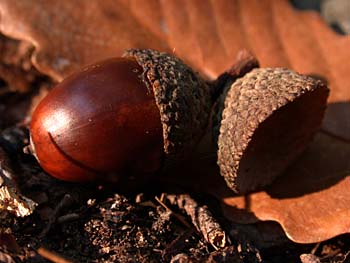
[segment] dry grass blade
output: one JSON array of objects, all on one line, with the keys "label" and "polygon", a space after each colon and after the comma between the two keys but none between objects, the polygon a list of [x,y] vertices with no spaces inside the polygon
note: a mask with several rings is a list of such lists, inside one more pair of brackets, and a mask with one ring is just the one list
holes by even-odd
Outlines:
[{"label": "dry grass blade", "polygon": [[59,254],[49,250],[43,247],[40,247],[36,252],[44,258],[54,263],[72,263],[74,262],[67,259],[66,259],[62,256]]}]

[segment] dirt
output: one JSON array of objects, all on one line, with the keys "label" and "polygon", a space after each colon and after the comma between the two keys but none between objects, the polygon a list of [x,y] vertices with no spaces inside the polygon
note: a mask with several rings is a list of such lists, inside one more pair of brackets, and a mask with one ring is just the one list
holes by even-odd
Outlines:
[{"label": "dirt", "polygon": [[[231,243],[225,248],[217,251],[207,243],[191,224],[191,220],[181,210],[168,204],[172,211],[167,210],[156,201],[155,197],[160,195],[160,189],[155,188],[147,193],[117,194],[122,190],[93,185],[80,185],[61,182],[51,178],[42,171],[33,158],[18,152],[14,162],[20,165],[19,170],[22,177],[19,183],[24,194],[39,203],[33,215],[25,218],[17,218],[11,215],[8,220],[0,222],[0,252],[10,256],[16,262],[65,262],[47,260],[47,256],[44,252],[49,250],[49,256],[55,255],[57,260],[65,259],[69,262],[277,262],[299,262],[302,254],[314,254],[323,262],[346,262],[347,254],[350,250],[350,238],[347,234],[322,243],[305,245],[293,243],[286,238],[277,226],[265,225],[262,229],[261,225],[232,225],[220,216],[216,211],[215,216],[219,220],[229,236]],[[199,199],[207,204],[212,211],[218,210],[212,205],[216,202],[207,196]],[[15,242],[3,241],[4,232],[15,238]],[[175,215],[182,215],[188,223],[189,227],[183,224]],[[266,236],[261,239],[261,234]]]},{"label": "dirt", "polygon": [[[0,36],[0,43],[0,114],[0,147],[4,149],[12,163],[18,185],[24,195],[36,201],[38,205],[33,214],[24,218],[18,218],[12,215],[5,215],[0,222],[0,262],[169,262],[300,262],[302,257],[303,262],[350,262],[350,235],[343,235],[327,241],[315,244],[297,244],[290,241],[276,223],[268,222],[249,225],[234,225],[226,220],[220,213],[215,198],[207,195],[195,195],[196,200],[207,205],[224,229],[228,236],[227,247],[217,250],[208,243],[192,224],[188,215],[182,210],[166,202],[162,204],[155,199],[165,190],[151,183],[136,191],[125,193],[123,190],[104,185],[84,185],[61,182],[50,177],[41,168],[33,157],[23,152],[23,147],[29,143],[28,120],[33,107],[54,83],[34,69],[30,62],[30,55],[33,50],[31,46]],[[187,224],[179,220],[179,216],[184,218]],[[165,209],[164,204],[170,208]]]}]

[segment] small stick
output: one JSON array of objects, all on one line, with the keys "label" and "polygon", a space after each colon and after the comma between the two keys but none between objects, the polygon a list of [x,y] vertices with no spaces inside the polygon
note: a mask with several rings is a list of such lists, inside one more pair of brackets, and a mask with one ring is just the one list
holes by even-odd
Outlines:
[{"label": "small stick", "polygon": [[59,214],[62,210],[62,209],[67,207],[71,205],[73,201],[73,200],[70,194],[65,194],[64,196],[55,208],[55,209],[52,215],[49,220],[48,224],[46,226],[42,231],[39,236],[40,237],[42,238],[48,233],[52,226],[56,221]]},{"label": "small stick", "polygon": [[310,254],[311,254],[315,255],[316,253],[316,252],[320,246],[321,242],[318,242],[312,250],[311,250]]},{"label": "small stick", "polygon": [[203,236],[205,240],[209,243],[216,249],[222,248],[226,246],[226,234],[212,214],[209,210],[207,206],[201,206],[193,199],[189,195],[185,194],[179,195],[167,195],[167,199],[174,205],[176,205],[181,209],[185,210],[186,214],[190,216],[193,224],[196,228]]},{"label": "small stick", "polygon": [[38,254],[44,258],[51,261],[55,263],[72,263],[73,261],[68,260],[62,257],[62,256],[55,252],[49,250],[43,247],[40,247],[37,251]]},{"label": "small stick", "polygon": [[155,197],[155,200],[163,207],[168,211],[172,213],[171,214],[181,222],[185,227],[190,228],[191,228],[191,226],[185,219],[185,218],[178,214],[172,211],[169,207],[165,205],[163,201],[164,199],[164,195],[162,194],[161,198]]},{"label": "small stick", "polygon": [[76,213],[71,213],[64,215],[57,218],[57,223],[62,224],[68,222],[74,221],[80,218],[80,215]]}]

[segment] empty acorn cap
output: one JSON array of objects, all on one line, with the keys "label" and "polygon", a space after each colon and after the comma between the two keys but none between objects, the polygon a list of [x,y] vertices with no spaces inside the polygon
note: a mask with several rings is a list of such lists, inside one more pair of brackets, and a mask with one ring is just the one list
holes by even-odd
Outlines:
[{"label": "empty acorn cap", "polygon": [[142,75],[143,80],[147,87],[153,91],[157,105],[160,111],[161,120],[163,127],[164,151],[167,158],[176,159],[181,159],[189,153],[198,142],[204,133],[208,123],[210,111],[212,104],[208,85],[203,79],[179,59],[169,54],[147,49],[130,49],[125,52],[124,57],[130,57],[135,59],[144,71]]},{"label": "empty acorn cap", "polygon": [[231,189],[238,193],[247,193],[270,183],[287,168],[306,147],[320,127],[326,106],[326,102],[329,90],[323,82],[294,72],[290,70],[281,68],[265,68],[263,69],[255,69],[233,83],[221,96],[218,106],[217,118],[222,120],[218,122],[219,127],[214,127],[214,131],[218,131],[217,138],[218,142],[218,163],[222,175]]}]

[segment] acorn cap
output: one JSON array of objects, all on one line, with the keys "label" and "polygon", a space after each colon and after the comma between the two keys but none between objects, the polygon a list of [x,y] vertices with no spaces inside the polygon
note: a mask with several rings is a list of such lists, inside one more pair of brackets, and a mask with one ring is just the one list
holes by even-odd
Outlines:
[{"label": "acorn cap", "polygon": [[212,104],[208,84],[179,59],[169,54],[147,49],[130,49],[125,52],[124,57],[134,58],[143,69],[142,77],[144,82],[149,89],[153,89],[155,100],[160,112],[161,120],[163,127],[164,151],[167,158],[181,159],[193,149],[204,133],[208,123],[209,115]]},{"label": "acorn cap", "polygon": [[329,90],[323,82],[294,72],[290,70],[281,68],[265,68],[263,69],[254,69],[243,77],[238,79],[229,87],[225,90],[220,99],[217,114],[221,120],[220,127],[214,127],[214,131],[220,131],[217,135],[218,145],[218,163],[222,175],[231,189],[238,193],[245,193],[256,189],[270,183],[287,168],[305,148],[321,125],[322,120],[326,106],[326,102]]}]

